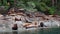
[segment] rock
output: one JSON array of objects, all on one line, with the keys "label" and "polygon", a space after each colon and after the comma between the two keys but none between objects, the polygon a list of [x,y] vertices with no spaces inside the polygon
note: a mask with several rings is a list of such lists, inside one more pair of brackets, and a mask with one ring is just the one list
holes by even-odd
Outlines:
[{"label": "rock", "polygon": [[48,27],[59,27],[60,23],[59,25],[59,21],[55,20],[49,20],[45,22],[44,21],[44,25]]}]

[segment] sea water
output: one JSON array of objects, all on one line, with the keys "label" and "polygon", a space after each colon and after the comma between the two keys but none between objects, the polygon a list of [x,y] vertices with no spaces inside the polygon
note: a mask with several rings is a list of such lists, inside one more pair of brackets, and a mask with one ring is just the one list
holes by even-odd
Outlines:
[{"label": "sea water", "polygon": [[60,28],[45,28],[43,29],[31,30],[21,32],[16,30],[17,31],[7,32],[0,32],[0,34],[60,34]]}]

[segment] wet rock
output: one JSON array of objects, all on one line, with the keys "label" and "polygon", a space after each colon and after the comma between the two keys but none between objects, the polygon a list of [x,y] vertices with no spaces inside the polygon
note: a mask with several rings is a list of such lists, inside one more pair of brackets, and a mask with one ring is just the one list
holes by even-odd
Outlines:
[{"label": "wet rock", "polygon": [[59,21],[55,20],[49,20],[45,22],[44,21],[44,25],[48,27],[59,27]]},{"label": "wet rock", "polygon": [[12,26],[12,30],[17,30],[18,29],[17,24],[14,24],[13,28]]}]

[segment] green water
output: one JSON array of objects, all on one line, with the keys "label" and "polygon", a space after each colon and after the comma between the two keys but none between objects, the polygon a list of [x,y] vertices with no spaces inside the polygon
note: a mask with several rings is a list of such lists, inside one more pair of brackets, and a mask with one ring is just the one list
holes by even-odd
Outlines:
[{"label": "green water", "polygon": [[32,31],[28,31],[18,32],[17,31],[11,32],[1,32],[0,34],[60,34],[60,28],[48,28],[46,29],[41,29],[33,31],[32,29]]}]

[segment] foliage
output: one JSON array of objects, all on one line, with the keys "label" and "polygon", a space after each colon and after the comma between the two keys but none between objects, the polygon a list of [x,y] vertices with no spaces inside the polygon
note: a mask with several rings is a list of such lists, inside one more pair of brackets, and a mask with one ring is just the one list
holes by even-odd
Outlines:
[{"label": "foliage", "polygon": [[49,7],[49,5],[51,1],[52,0],[32,0],[34,1],[30,0],[20,0],[17,4],[18,7],[26,9],[28,11],[29,11],[33,12],[38,10],[39,11],[46,12],[44,11],[50,10],[48,11],[50,14],[54,14],[55,8],[53,8],[55,7],[51,8],[52,6]]},{"label": "foliage", "polygon": [[[16,0],[11,0],[9,0],[12,5],[15,5],[13,4],[16,3],[16,6],[16,7],[20,8],[18,7],[25,9],[27,11],[33,12],[38,11],[44,12],[48,10],[48,11],[50,14],[54,14],[54,13],[56,10],[56,8],[53,8],[56,6],[52,7],[51,4],[51,0],[17,0],[16,1],[15,3],[14,1]],[[3,0],[3,4],[2,4],[0,0],[0,6],[4,5],[2,6],[4,6],[6,10],[9,8],[7,1],[8,0]]]},{"label": "foliage", "polygon": [[33,9],[36,7],[35,3],[30,1],[31,2],[27,2],[21,1],[19,3],[18,1],[17,7],[23,8],[27,11],[31,11],[32,12],[37,11],[37,9]]},{"label": "foliage", "polygon": [[54,14],[56,10],[56,8],[50,7],[49,12],[50,14]]}]

